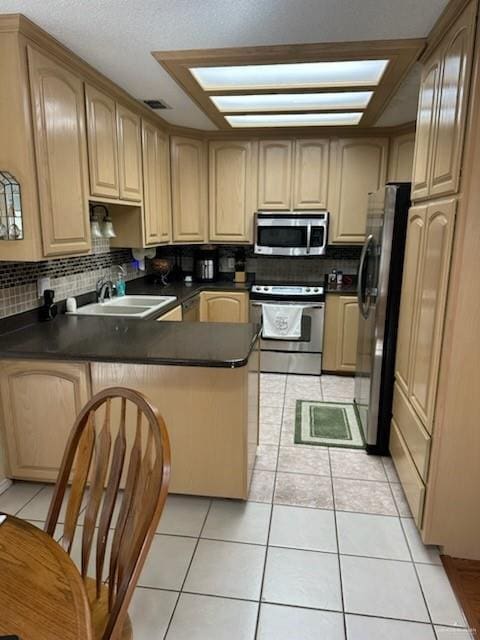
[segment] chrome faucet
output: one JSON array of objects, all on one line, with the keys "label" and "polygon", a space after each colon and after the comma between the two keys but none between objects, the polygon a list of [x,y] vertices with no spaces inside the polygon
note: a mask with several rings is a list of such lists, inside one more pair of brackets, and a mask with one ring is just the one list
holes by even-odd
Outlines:
[{"label": "chrome faucet", "polygon": [[113,296],[113,282],[104,278],[100,278],[96,284],[96,289],[97,301],[102,305],[105,301],[105,297],[108,291],[108,297],[111,299]]}]

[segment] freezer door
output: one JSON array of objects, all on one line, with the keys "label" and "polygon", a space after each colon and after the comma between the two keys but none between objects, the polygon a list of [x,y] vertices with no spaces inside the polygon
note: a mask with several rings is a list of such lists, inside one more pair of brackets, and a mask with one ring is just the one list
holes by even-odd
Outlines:
[{"label": "freezer door", "polygon": [[395,213],[396,186],[388,186],[370,195],[366,234],[367,238],[362,254],[363,259],[359,267],[358,286],[358,297],[360,313],[357,349],[357,367],[355,385],[355,403],[367,445],[376,445],[377,439],[379,396],[382,369],[383,345],[392,238]]}]

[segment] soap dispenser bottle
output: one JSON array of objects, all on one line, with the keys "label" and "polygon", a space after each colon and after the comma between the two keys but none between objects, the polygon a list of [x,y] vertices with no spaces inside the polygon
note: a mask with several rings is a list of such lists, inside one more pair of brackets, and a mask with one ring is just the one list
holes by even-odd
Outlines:
[{"label": "soap dispenser bottle", "polygon": [[126,281],[125,283],[126,269],[122,266],[118,266],[117,268],[118,274],[115,283],[116,295],[119,297],[125,296],[126,290]]}]

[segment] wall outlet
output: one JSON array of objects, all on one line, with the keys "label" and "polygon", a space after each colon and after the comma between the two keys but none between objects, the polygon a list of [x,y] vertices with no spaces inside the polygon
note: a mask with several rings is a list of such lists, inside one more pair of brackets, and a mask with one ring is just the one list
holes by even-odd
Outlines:
[{"label": "wall outlet", "polygon": [[227,260],[227,267],[229,271],[233,271],[235,267],[235,259],[232,257],[228,257]]},{"label": "wall outlet", "polygon": [[43,295],[45,290],[51,288],[50,283],[50,278],[48,277],[41,277],[37,279],[37,293],[40,299]]}]

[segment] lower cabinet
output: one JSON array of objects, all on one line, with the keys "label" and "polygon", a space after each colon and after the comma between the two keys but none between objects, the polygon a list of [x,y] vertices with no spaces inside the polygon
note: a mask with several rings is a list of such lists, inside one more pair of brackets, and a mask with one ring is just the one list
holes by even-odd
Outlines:
[{"label": "lower cabinet", "polygon": [[64,362],[20,361],[8,361],[2,361],[0,375],[0,385],[3,433],[7,450],[8,470],[8,477],[51,482],[56,481],[58,472],[68,438],[75,420],[81,409],[90,397],[90,380],[88,364]]},{"label": "lower cabinet", "polygon": [[158,317],[158,321],[182,321],[183,317],[182,316],[182,308],[180,304],[169,311],[167,312],[159,318]]},{"label": "lower cabinet", "polygon": [[322,370],[332,372],[354,373],[356,369],[357,341],[359,316],[356,296],[345,296],[337,294],[327,295],[325,311],[325,321]]},{"label": "lower cabinet", "polygon": [[200,295],[200,321],[207,322],[221,322],[244,323],[248,322],[248,293],[244,292],[202,292]]}]

